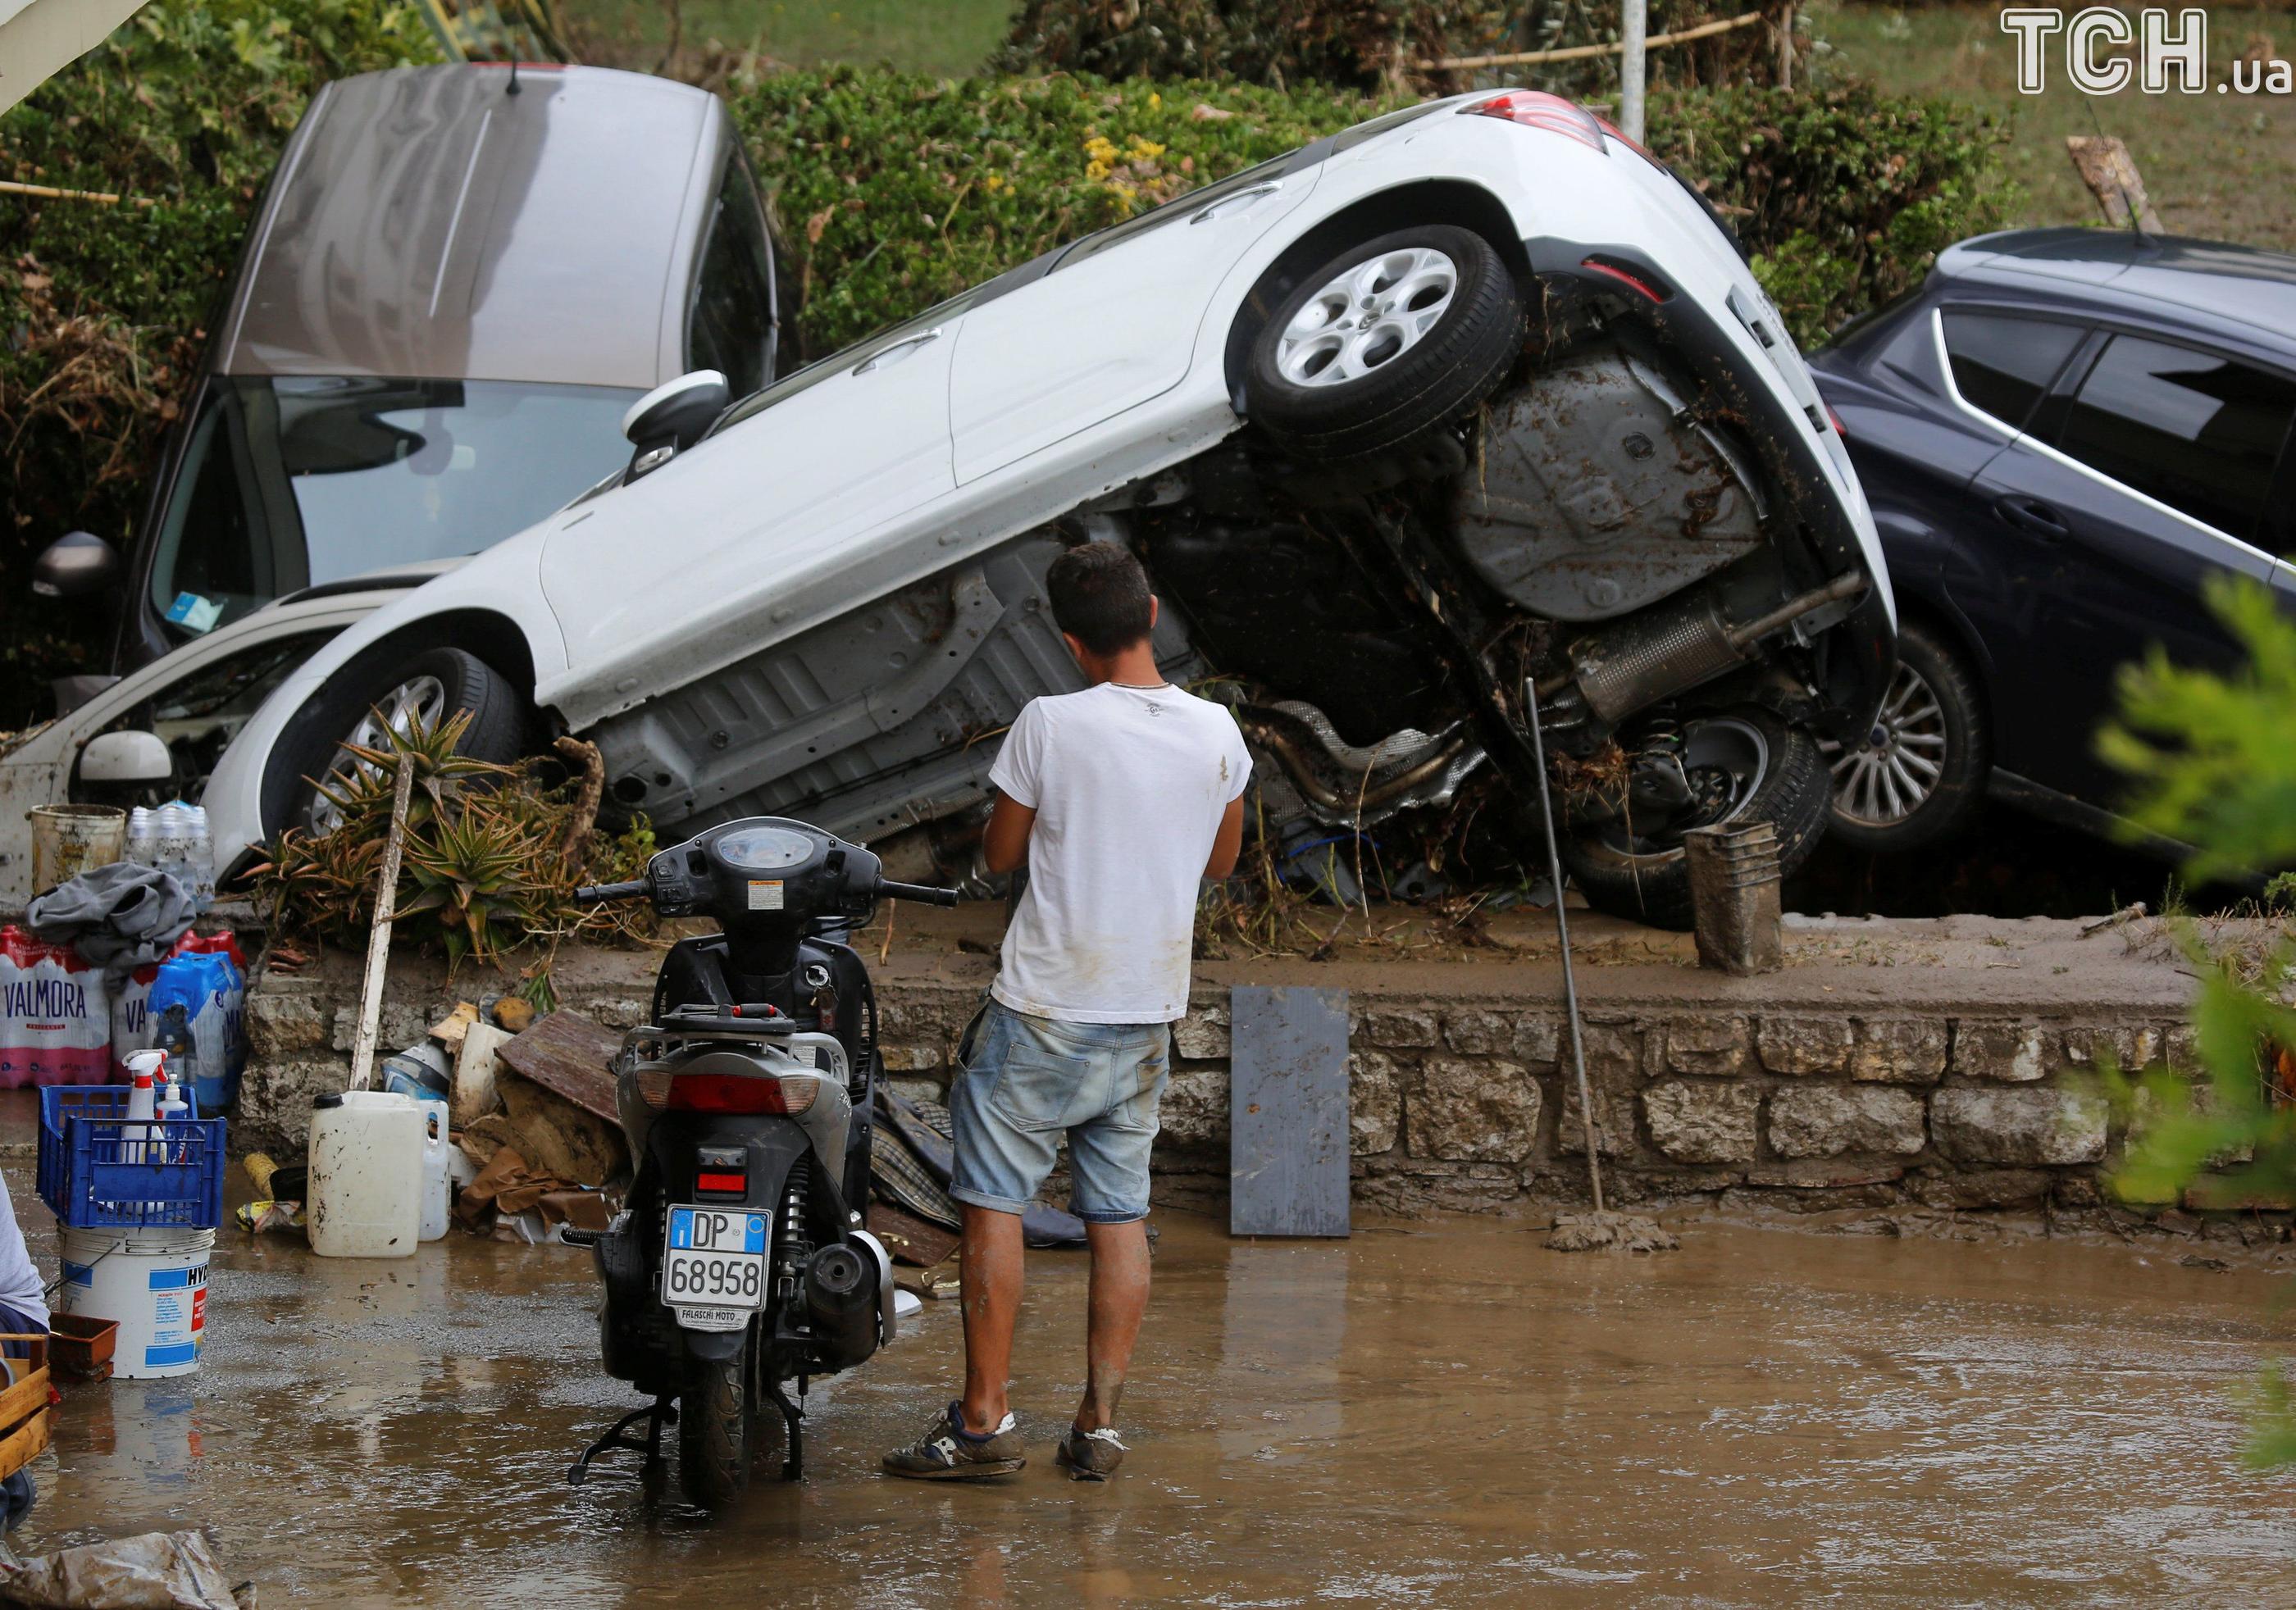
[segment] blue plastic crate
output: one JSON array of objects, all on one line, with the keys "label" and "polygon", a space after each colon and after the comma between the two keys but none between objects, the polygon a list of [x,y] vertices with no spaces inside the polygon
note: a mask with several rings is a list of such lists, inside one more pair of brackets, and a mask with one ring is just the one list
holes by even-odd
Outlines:
[{"label": "blue plastic crate", "polygon": [[[226,1124],[222,1118],[199,1119],[196,1097],[186,1093],[190,1119],[123,1124],[131,1091],[122,1085],[43,1088],[37,1181],[40,1196],[65,1226],[77,1229],[128,1227],[213,1229],[221,1224]],[[124,1160],[123,1151],[140,1151],[137,1160]]]}]

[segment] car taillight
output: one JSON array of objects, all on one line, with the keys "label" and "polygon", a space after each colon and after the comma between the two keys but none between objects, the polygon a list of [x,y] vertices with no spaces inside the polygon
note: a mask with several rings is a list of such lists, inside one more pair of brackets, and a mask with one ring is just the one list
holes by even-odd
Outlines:
[{"label": "car taillight", "polygon": [[641,1074],[637,1082],[642,1100],[655,1110],[799,1116],[808,1110],[818,1095],[821,1081],[817,1075],[806,1075],[783,1078],[774,1075],[718,1073],[671,1073],[656,1070]]},{"label": "car taillight", "polygon": [[1607,155],[1603,126],[1595,117],[1577,103],[1553,93],[1514,89],[1464,110],[1470,113],[1503,119],[1521,126],[1562,134]]},{"label": "car taillight", "polygon": [[1847,433],[1840,416],[1831,405],[1824,405],[1825,416],[1837,436],[1846,441]]}]

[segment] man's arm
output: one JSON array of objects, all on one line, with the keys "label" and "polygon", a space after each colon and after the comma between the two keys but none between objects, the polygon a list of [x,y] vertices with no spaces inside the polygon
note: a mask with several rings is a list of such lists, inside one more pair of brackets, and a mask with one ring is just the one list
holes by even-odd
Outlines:
[{"label": "man's arm", "polygon": [[[998,793],[983,838],[983,858],[988,870],[998,875],[1021,870],[1026,863],[1028,841],[1037,813],[1035,808],[1020,804],[1009,795]],[[1234,848],[1229,850],[1229,863],[1234,864]],[[1240,812],[1236,822],[1240,833]]]},{"label": "man's arm", "polygon": [[1243,829],[1243,800],[1240,795],[1227,805],[1216,835],[1214,844],[1203,874],[1207,879],[1224,879],[1234,871],[1239,857]]}]

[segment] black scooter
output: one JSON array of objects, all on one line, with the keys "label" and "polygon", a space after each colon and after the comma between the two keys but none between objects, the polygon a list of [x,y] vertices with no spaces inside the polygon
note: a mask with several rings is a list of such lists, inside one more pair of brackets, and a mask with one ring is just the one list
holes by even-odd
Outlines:
[{"label": "black scooter", "polygon": [[726,1503],[747,1487],[761,1405],[770,1399],[786,1425],[785,1480],[802,1477],[801,1401],[810,1378],[857,1366],[896,1334],[895,1297],[890,1258],[862,1224],[871,1189],[870,1099],[880,1068],[874,995],[862,960],[834,936],[867,921],[881,896],[951,906],[956,892],[887,881],[875,854],[796,821],[754,817],[714,828],[652,857],[643,879],[578,889],[582,903],[647,897],[661,915],[715,918],[721,934],[678,941],[660,967],[649,1023],[627,1034],[616,1066],[618,1102],[636,1165],[629,1204],[606,1231],[567,1238],[590,1243],[604,1293],[600,1319],[604,1369],[652,1398],[590,1446],[569,1472],[578,1485],[601,1454],[628,1449],[657,1468],[664,1426],[676,1425],[680,1472],[687,1497],[707,1507]]}]

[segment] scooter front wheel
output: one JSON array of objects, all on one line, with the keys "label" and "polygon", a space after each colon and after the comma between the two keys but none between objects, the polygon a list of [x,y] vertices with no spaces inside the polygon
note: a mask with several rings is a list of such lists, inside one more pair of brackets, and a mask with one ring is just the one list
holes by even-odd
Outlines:
[{"label": "scooter front wheel", "polygon": [[752,1340],[745,1339],[740,1350],[728,1359],[689,1358],[679,1409],[678,1434],[680,1474],[688,1500],[705,1508],[718,1508],[730,1502],[746,1490],[755,1451],[756,1405],[750,1386]]}]

